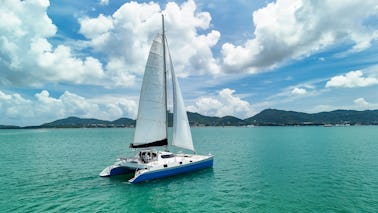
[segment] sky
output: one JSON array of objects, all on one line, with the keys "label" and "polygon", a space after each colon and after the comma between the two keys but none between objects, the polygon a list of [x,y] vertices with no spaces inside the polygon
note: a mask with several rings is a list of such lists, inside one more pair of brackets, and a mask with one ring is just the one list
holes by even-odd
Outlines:
[{"label": "sky", "polygon": [[187,110],[211,116],[222,116],[231,115],[244,119],[252,116],[267,108],[271,108],[312,113],[339,109],[368,110],[378,109],[378,2],[374,0],[357,1],[353,0],[279,0],[275,1],[257,0],[214,1],[210,0],[153,1],[97,0],[0,0],[0,93],[0,124],[25,126],[36,125],[71,116],[112,120],[122,117],[136,118],[139,96],[144,69],[150,46],[155,35],[161,31],[161,13],[165,14],[167,38]]}]

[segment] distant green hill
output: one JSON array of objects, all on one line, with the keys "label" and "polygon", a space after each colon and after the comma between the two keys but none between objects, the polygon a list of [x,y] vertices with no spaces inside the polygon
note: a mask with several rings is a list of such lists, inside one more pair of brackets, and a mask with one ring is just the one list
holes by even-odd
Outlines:
[{"label": "distant green hill", "polygon": [[367,110],[363,111],[345,110],[334,110],[336,111],[316,113],[312,115],[314,115],[314,116],[313,120],[320,123],[340,124],[343,123],[348,122],[353,125],[355,124],[368,125],[378,125],[378,110]]},{"label": "distant green hill", "polygon": [[40,125],[40,127],[45,128],[73,128],[92,127],[106,127],[111,126],[111,122],[109,121],[100,120],[96,119],[92,119],[73,117],[67,117],[69,118],[61,119],[57,120],[49,123],[47,123]]},{"label": "distant green hill", "polygon": [[205,116],[198,113],[188,112],[188,119],[191,126],[240,126],[247,125],[247,124],[244,120],[237,118],[233,116],[216,117],[214,116]]},{"label": "distant green hill", "polygon": [[[135,127],[136,121],[132,119],[126,118],[121,118],[114,121],[107,121],[103,120],[82,118],[74,117],[69,117],[64,119],[60,119],[49,123],[43,124],[38,127],[43,128],[80,128],[84,127],[88,128],[95,127]],[[197,113],[188,112],[188,119],[191,126],[241,126],[248,124],[243,120],[232,116],[218,117],[205,116]],[[169,126],[172,126],[173,114],[169,112],[168,117],[168,122]]]},{"label": "distant green hill", "polygon": [[356,110],[337,110],[329,112],[325,112],[315,113],[312,114],[299,112],[271,109],[267,109],[254,116],[244,120],[250,124],[263,126],[268,125],[321,125],[330,124],[334,125],[339,124],[362,125],[378,125],[378,110],[354,111]]},{"label": "distant green hill", "polygon": [[307,123],[312,121],[311,115],[306,113],[290,111],[286,111],[273,109],[266,109],[255,115],[249,118],[245,119],[246,122],[250,124],[262,126],[268,125],[298,125]]},{"label": "distant green hill", "polygon": [[[220,117],[210,116],[205,116],[198,113],[188,112],[187,113],[190,126],[240,126],[247,125],[247,124],[244,120],[231,116]],[[168,116],[168,122],[169,126],[172,126],[173,117],[173,113],[169,113]]]},{"label": "distant green hill", "polygon": [[0,129],[18,129],[22,127],[11,125],[0,125]]},{"label": "distant green hill", "polygon": [[114,124],[117,127],[134,127],[136,122],[135,121],[135,120],[128,118],[122,118],[115,120],[110,123]]},{"label": "distant green hill", "polygon": [[[188,118],[191,126],[245,126],[249,125],[264,126],[277,126],[300,125],[327,125],[325,124],[336,125],[338,124],[343,125],[378,125],[378,110],[354,111],[356,110],[337,110],[329,112],[323,112],[310,114],[306,113],[273,109],[266,109],[255,115],[246,119],[241,119],[231,116],[218,117],[212,116],[205,116],[198,113],[188,112]],[[123,127],[135,127],[136,120],[126,118],[122,118],[112,121],[108,121],[96,119],[72,117],[58,120],[38,126],[21,127],[8,125],[0,125],[0,129],[34,128],[100,128]],[[169,126],[172,126],[173,114],[169,112],[168,117],[168,122]]]}]

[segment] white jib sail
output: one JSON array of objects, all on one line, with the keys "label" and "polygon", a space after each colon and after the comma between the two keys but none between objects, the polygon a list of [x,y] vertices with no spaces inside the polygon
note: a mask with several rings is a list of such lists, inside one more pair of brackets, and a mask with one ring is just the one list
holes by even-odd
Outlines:
[{"label": "white jib sail", "polygon": [[170,54],[168,49],[169,56],[170,70],[172,75],[173,93],[173,106],[174,110],[173,115],[173,132],[172,145],[182,148],[190,150],[195,151],[193,144],[192,137],[188,120],[187,114],[185,108],[184,102],[179,84],[175,74]]},{"label": "white jib sail", "polygon": [[167,138],[166,131],[166,108],[167,110],[165,99],[165,75],[163,67],[163,58],[162,35],[158,34],[155,38],[151,47],[145,69],[140,97],[134,140],[134,145],[144,144],[162,140]]}]

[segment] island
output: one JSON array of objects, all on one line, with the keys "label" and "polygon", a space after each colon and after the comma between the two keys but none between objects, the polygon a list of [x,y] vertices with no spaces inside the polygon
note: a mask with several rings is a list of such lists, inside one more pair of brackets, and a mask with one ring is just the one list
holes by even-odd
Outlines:
[{"label": "island", "polygon": [[[336,110],[328,112],[311,113],[307,113],[274,109],[266,109],[249,118],[242,119],[232,116],[217,117],[215,116],[207,116],[192,112],[187,112],[190,125],[194,127],[217,126],[338,126],[361,125],[378,125],[378,110],[367,110],[363,111],[349,110]],[[112,121],[101,120],[92,118],[87,118],[70,117],[35,126],[27,126],[23,127],[11,125],[0,125],[0,129],[23,129],[46,128],[134,128],[136,121],[129,118],[122,118]],[[172,126],[173,114],[168,112],[168,125]]]}]

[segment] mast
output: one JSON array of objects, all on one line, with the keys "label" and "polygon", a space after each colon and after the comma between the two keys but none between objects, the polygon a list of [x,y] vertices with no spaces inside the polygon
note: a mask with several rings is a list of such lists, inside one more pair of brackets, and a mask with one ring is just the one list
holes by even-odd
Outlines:
[{"label": "mast", "polygon": [[[164,14],[162,14],[162,36],[163,54],[163,64],[164,78],[164,82],[165,100],[165,104],[166,122],[166,135],[168,141],[168,118],[167,95],[167,77],[166,60],[166,51],[165,34],[164,16]],[[168,149],[168,145],[166,145],[166,149]]]}]

